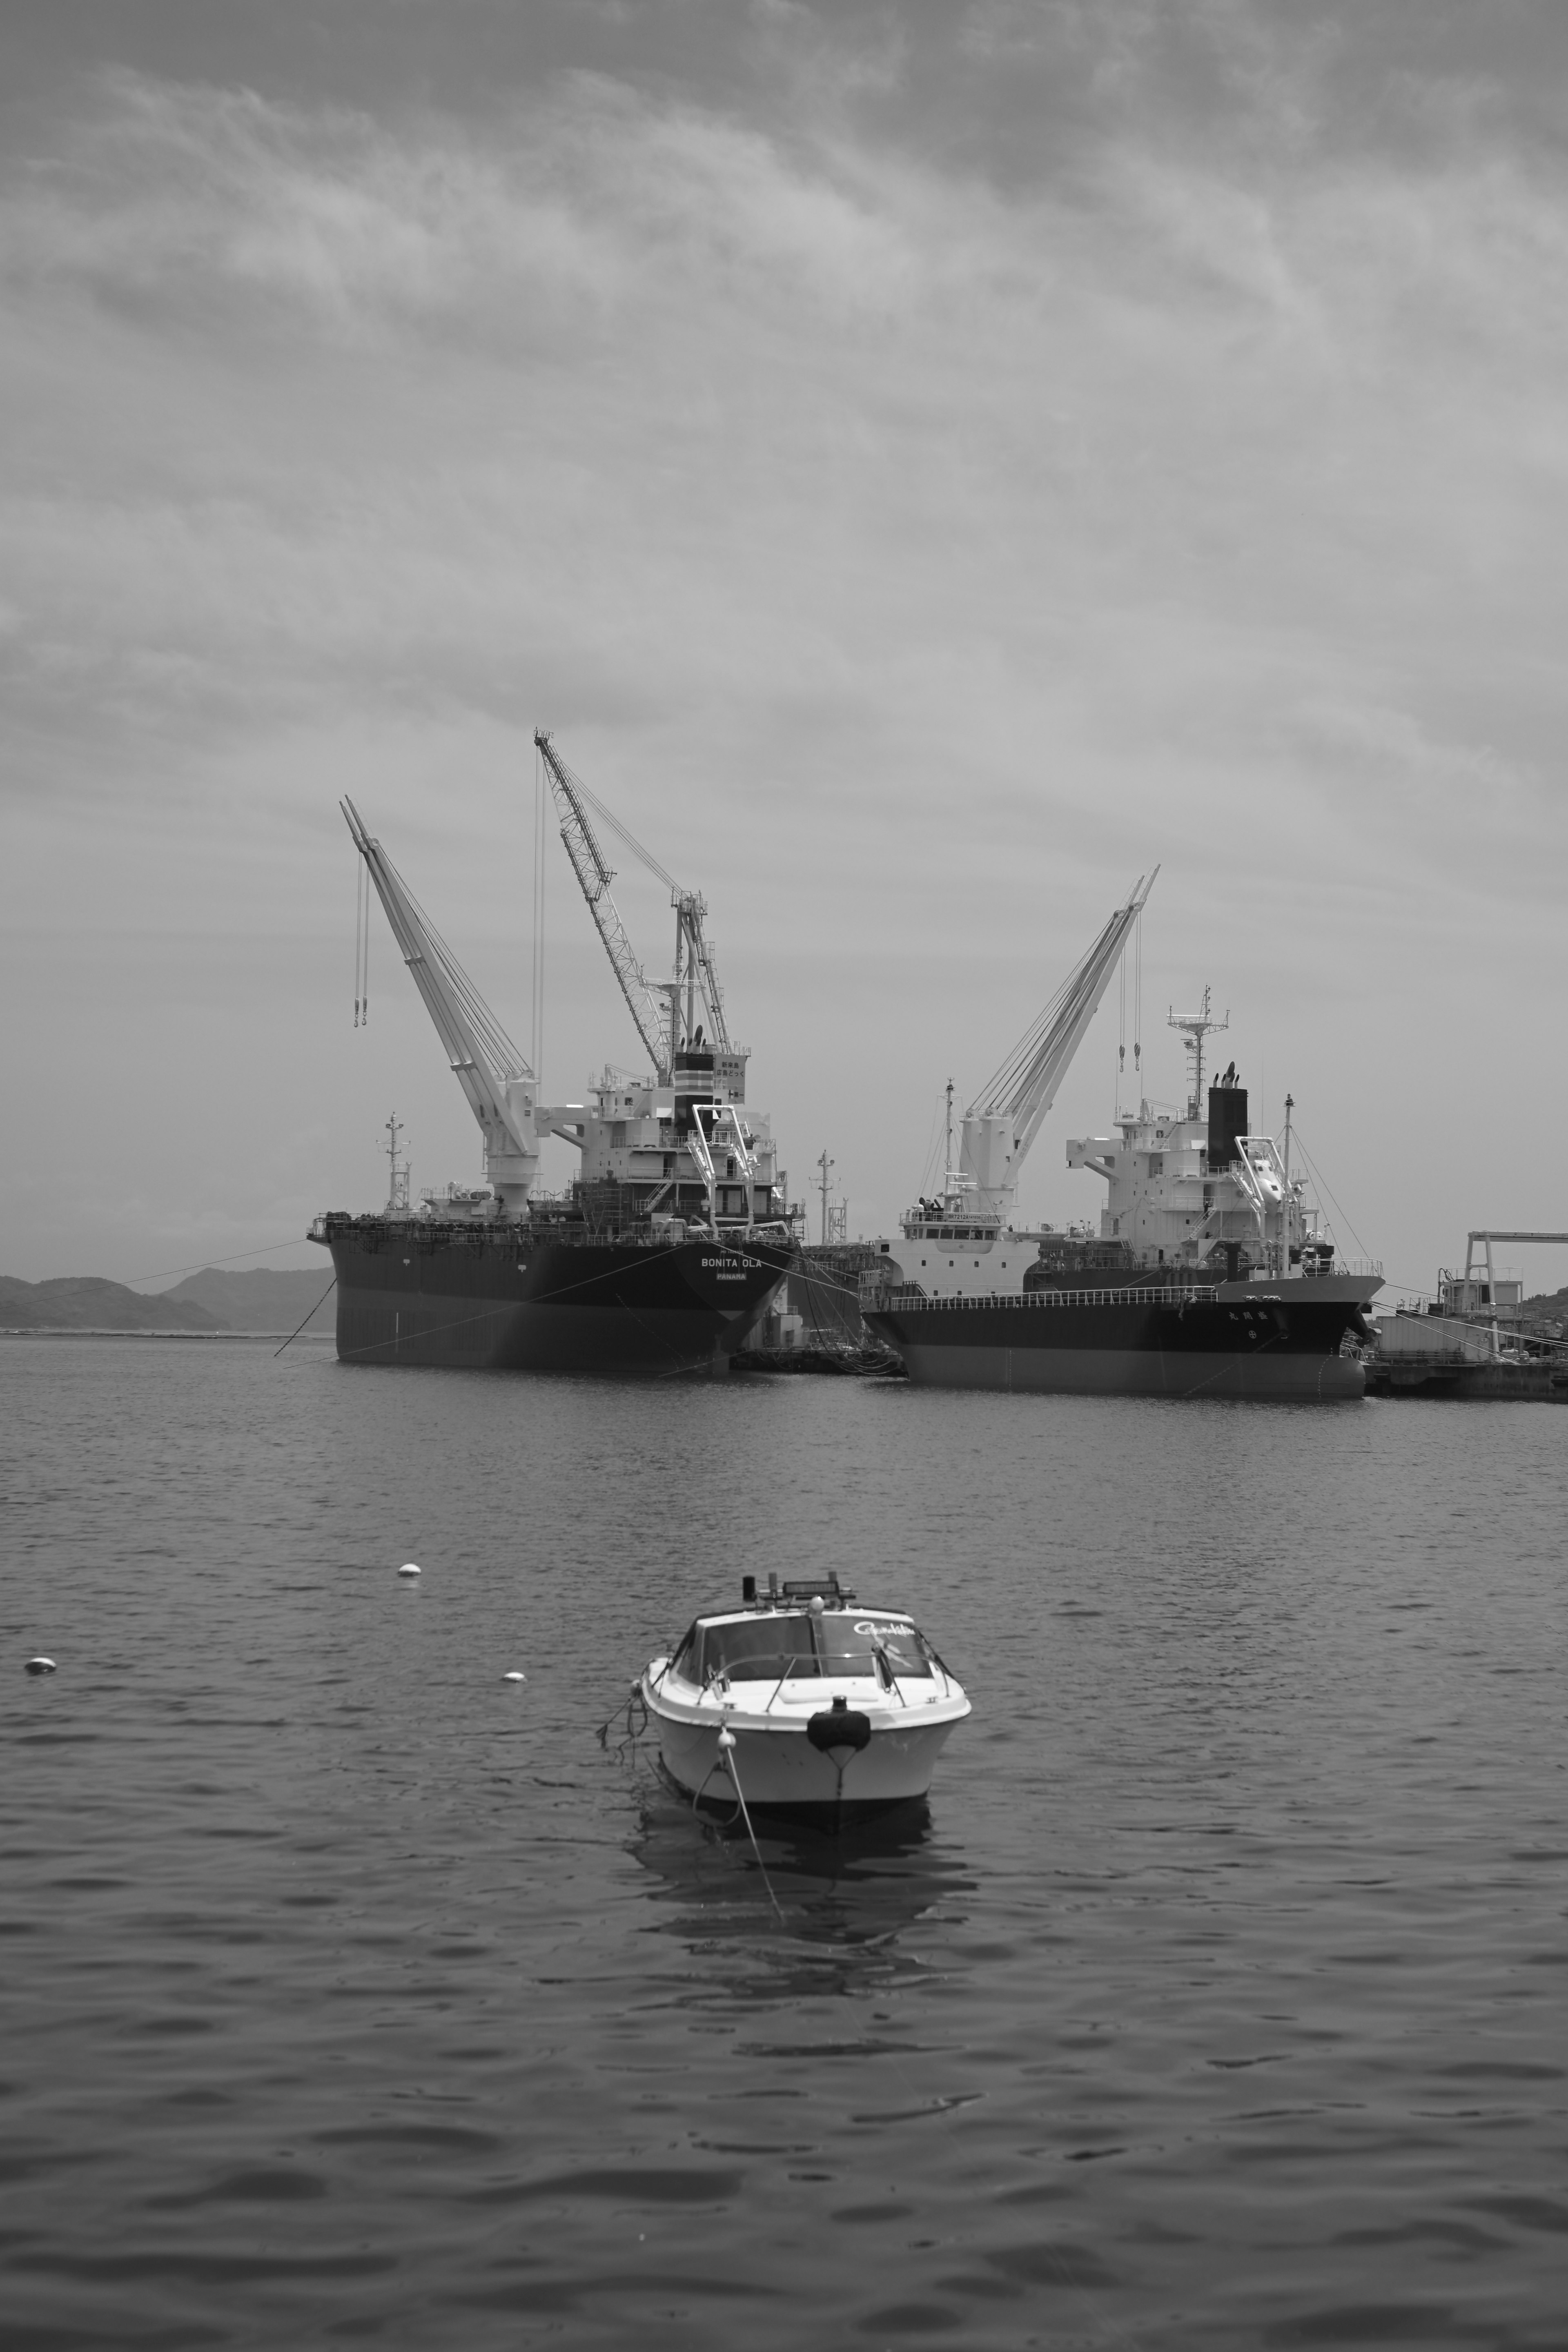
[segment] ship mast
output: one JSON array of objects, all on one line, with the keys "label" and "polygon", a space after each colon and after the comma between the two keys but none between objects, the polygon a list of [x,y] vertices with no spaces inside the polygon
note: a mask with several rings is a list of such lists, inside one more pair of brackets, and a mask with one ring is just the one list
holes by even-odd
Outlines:
[{"label": "ship mast", "polygon": [[1125,902],[1113,914],[1048,1004],[963,1115],[961,1171],[973,1186],[975,1207],[982,1215],[1012,1218],[1022,1165],[1099,1005],[1127,939],[1152,890],[1159,866],[1145,880],[1142,876]]},{"label": "ship mast", "polygon": [[1292,1096],[1288,1092],[1285,1100],[1285,1110],[1286,1114],[1284,1133],[1283,1169],[1284,1182],[1288,1205],[1289,1201],[1289,1180],[1291,1140],[1291,1117],[1294,1106]]},{"label": "ship mast", "polygon": [[1186,1115],[1190,1119],[1203,1117],[1204,1037],[1210,1032],[1223,1032],[1228,1028],[1228,1008],[1223,1020],[1213,1017],[1211,1012],[1211,989],[1205,985],[1200,1013],[1191,1016],[1174,1016],[1173,1011],[1169,1013],[1168,1025],[1184,1034],[1186,1049],[1193,1057],[1192,1087]]},{"label": "ship mast", "polygon": [[389,1213],[406,1212],[409,1207],[411,1168],[406,1155],[400,1163],[398,1153],[400,1138],[405,1134],[403,1127],[395,1111],[384,1125],[389,1137],[387,1150],[390,1171],[387,1208]]}]

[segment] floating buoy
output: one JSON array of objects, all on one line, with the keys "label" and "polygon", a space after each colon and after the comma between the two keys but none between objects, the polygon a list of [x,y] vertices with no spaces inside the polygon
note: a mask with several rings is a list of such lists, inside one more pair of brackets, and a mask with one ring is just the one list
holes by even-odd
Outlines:
[{"label": "floating buoy", "polygon": [[736,1746],[735,1735],[726,1727],[718,1735],[717,1745],[721,1751],[727,1752],[734,1749]]},{"label": "floating buoy", "polygon": [[50,1657],[40,1654],[28,1659],[26,1663],[26,1671],[28,1675],[36,1676],[57,1672],[56,1662]]},{"label": "floating buoy", "polygon": [[521,1670],[509,1670],[504,1674],[503,1678],[510,1683],[520,1684],[526,1682],[526,1675]]},{"label": "floating buoy", "polygon": [[407,1579],[418,1578],[422,1572],[420,1567],[416,1564],[410,1562],[401,1566],[397,1571],[400,1577]]}]

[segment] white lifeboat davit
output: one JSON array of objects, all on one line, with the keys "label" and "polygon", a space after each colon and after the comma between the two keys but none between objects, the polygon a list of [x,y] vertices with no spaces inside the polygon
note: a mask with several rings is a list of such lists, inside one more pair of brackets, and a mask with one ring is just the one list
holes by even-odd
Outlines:
[{"label": "white lifeboat davit", "polygon": [[1279,1173],[1265,1153],[1247,1154],[1247,1163],[1257,1188],[1273,1206],[1282,1206],[1285,1199],[1284,1188]]}]

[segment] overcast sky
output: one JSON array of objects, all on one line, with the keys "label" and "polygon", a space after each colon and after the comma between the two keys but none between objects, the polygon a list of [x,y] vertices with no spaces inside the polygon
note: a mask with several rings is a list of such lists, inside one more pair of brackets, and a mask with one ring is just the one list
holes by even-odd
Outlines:
[{"label": "overcast sky", "polygon": [[[4,1272],[141,1275],[288,1240],[321,1208],[377,1202],[387,1111],[408,1121],[416,1186],[478,1175],[478,1136],[378,914],[368,1030],[353,1030],[354,862],[335,802],[349,790],[515,1036],[528,1045],[534,723],[679,876],[707,892],[731,1011],[798,1194],[826,1147],[857,1231],[885,1230],[921,1181],[942,1081],[978,1088],[1140,872],[1163,863],[1144,923],[1142,1036],[1153,1094],[1178,1096],[1183,1057],[1164,1021],[1211,985],[1260,1123],[1279,1128],[1284,1092],[1357,1240],[1403,1284],[1429,1284],[1474,1223],[1568,1226],[1563,1077],[1563,549],[1568,541],[1568,8],[1429,0],[1038,0],[816,7],[784,0],[9,0],[0,37],[0,659],[4,678]],[[543,1084],[577,1099],[591,1065],[639,1061],[631,1026],[552,835]],[[1114,985],[1025,1174],[1031,1216],[1099,1215],[1100,1180],[1063,1169],[1065,1139],[1110,1120],[1121,1023]],[[668,959],[664,895],[627,872],[622,910],[650,970]],[[1568,1278],[1568,1251],[1522,1260],[1531,1282]]]}]

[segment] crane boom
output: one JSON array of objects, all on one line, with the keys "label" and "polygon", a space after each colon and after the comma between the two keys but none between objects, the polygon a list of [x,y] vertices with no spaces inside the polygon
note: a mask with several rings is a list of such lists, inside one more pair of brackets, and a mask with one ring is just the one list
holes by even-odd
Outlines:
[{"label": "crane boom", "polygon": [[609,890],[613,876],[600,850],[587,815],[584,789],[555,751],[548,732],[539,729],[533,740],[545,763],[561,821],[562,839],[646,1051],[661,1078],[668,1079],[668,1052],[661,1013]]},{"label": "crane boom", "polygon": [[1099,1005],[1132,926],[1151,893],[1159,866],[1146,879],[1141,877],[1125,902],[1117,908],[1047,1005],[974,1100],[963,1118],[961,1168],[973,1184],[982,1213],[1010,1217],[1023,1163]]},{"label": "crane boom", "polygon": [[393,933],[484,1137],[486,1174],[504,1209],[517,1211],[525,1204],[538,1167],[536,1080],[530,1067],[364,824],[352,800],[340,803],[352,836],[383,904]]},{"label": "crane boom", "polygon": [[696,971],[698,986],[708,1013],[710,1032],[713,1042],[721,1051],[732,1051],[724,1012],[722,995],[712,952],[702,926],[707,911],[706,901],[698,894],[675,890],[673,901],[687,940],[688,951]]}]

